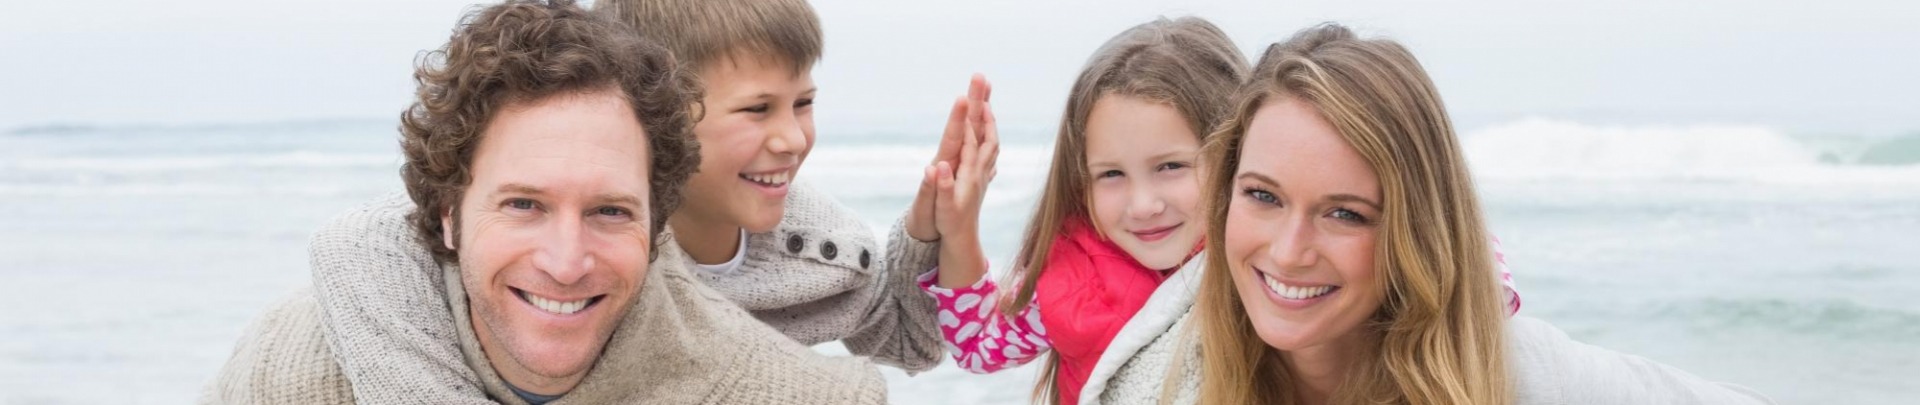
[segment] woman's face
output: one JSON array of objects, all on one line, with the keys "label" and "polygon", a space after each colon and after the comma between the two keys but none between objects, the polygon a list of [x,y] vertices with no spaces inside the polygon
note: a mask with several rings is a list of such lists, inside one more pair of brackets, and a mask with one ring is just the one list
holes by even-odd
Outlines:
[{"label": "woman's face", "polygon": [[1370,319],[1383,302],[1384,286],[1375,271],[1375,254],[1382,200],[1379,182],[1373,169],[1312,105],[1283,97],[1268,102],[1252,116],[1231,185],[1224,229],[1224,253],[1233,282],[1257,335],[1269,346],[1284,351],[1310,350],[1347,341]]}]

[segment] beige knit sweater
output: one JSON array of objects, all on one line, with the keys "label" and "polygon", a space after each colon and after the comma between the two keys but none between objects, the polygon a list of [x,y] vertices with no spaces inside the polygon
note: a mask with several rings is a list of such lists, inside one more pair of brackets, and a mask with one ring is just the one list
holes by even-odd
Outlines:
[{"label": "beige knit sweater", "polygon": [[[929,369],[944,359],[934,301],[914,284],[914,276],[936,265],[938,244],[915,241],[896,223],[886,256],[876,254],[871,230],[846,208],[802,182],[794,182],[782,222],[771,232],[751,235],[744,263],[738,271],[723,275],[688,270],[705,284],[804,346],[841,339],[853,354],[871,356],[873,361],[913,371]],[[403,217],[414,208],[407,196],[396,194],[339,216],[314,235],[310,250],[315,289],[329,348],[342,354],[340,364],[361,399],[376,403],[485,403],[477,386],[431,384],[435,381],[473,381],[459,366],[453,315],[445,308],[444,278],[428,251],[415,242],[415,233]],[[676,243],[664,243],[659,253],[685,256]]]},{"label": "beige knit sweater", "polygon": [[[677,404],[884,404],[885,385],[874,366],[864,358],[825,358],[779,333],[688,274],[690,261],[676,251],[666,251],[653,263],[631,309],[584,380],[554,404],[666,403]],[[324,339],[319,307],[312,292],[304,289],[272,308],[246,332],[226,366],[203,394],[202,403],[263,404],[345,404],[355,402],[353,391],[375,385],[381,391],[417,389],[446,396],[422,395],[407,403],[489,403],[522,404],[490,366],[475,337],[457,267],[450,265],[437,271],[445,299],[432,305],[451,315],[453,351],[459,356],[451,363],[434,363],[437,372],[403,380],[350,382],[340,365],[350,360],[377,365],[393,359],[380,357],[350,359],[329,349]],[[364,403],[384,403],[388,401],[362,398]],[[437,342],[414,342],[421,346],[437,346]]]},{"label": "beige knit sweater", "polygon": [[[1545,321],[1519,315],[1509,319],[1505,328],[1509,371],[1515,386],[1514,405],[1594,404],[1599,405],[1680,404],[1771,404],[1767,397],[1742,386],[1706,380],[1678,369],[1640,357],[1577,342]],[[1189,266],[1159,287],[1136,316],[1128,321],[1100,360],[1082,395],[1081,404],[1197,404],[1203,359],[1194,327],[1198,314],[1191,310],[1205,266]]]}]

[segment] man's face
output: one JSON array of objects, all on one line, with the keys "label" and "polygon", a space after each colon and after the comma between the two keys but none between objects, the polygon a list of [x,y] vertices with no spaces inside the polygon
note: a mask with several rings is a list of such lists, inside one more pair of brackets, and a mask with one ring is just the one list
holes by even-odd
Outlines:
[{"label": "man's face", "polygon": [[517,388],[549,396],[571,390],[591,368],[641,287],[649,255],[649,157],[644,130],[627,103],[614,89],[593,92],[560,95],[504,108],[492,119],[472,160],[472,181],[459,207],[457,252],[476,334],[493,368]]}]

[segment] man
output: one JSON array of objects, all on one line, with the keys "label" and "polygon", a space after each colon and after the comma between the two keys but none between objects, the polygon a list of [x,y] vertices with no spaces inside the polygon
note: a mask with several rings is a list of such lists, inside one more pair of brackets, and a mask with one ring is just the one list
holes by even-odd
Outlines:
[{"label": "man", "polygon": [[[354,391],[339,368],[339,358],[377,361],[393,351],[449,351],[465,361],[425,365],[448,386],[481,391],[485,398],[504,403],[879,403],[885,388],[873,366],[861,358],[823,358],[779,333],[692,278],[677,250],[654,249],[674,237],[661,232],[699,158],[691,133],[698,88],[664,50],[566,1],[503,3],[468,15],[447,44],[416,72],[419,99],[402,117],[403,176],[412,203],[355,211],[377,213],[402,210],[410,233],[369,234],[372,239],[405,239],[428,249],[442,272],[429,285],[444,286],[445,302],[418,302],[423,306],[443,305],[454,315],[451,328],[422,327],[411,330],[333,330],[337,334],[373,333],[400,336],[401,345],[336,352],[325,343],[317,299],[306,289],[275,307],[250,329],[202,401],[217,403],[351,403]],[[399,260],[396,255],[365,255],[351,260]],[[434,336],[431,330],[450,330],[458,336]]]}]

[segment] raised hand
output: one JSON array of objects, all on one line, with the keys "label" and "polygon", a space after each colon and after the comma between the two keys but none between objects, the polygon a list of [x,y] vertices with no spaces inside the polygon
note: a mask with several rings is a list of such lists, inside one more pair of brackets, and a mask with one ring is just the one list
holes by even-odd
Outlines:
[{"label": "raised hand", "polygon": [[[942,238],[936,226],[934,200],[938,181],[932,177],[936,166],[942,162],[947,162],[950,167],[959,167],[961,153],[972,115],[973,105],[984,105],[990,101],[991,87],[983,75],[976,74],[971,78],[967,96],[955,99],[947,123],[932,162],[927,166],[925,175],[906,219],[906,230],[910,237],[923,241],[934,241]],[[997,145],[994,150],[997,156]]]}]

